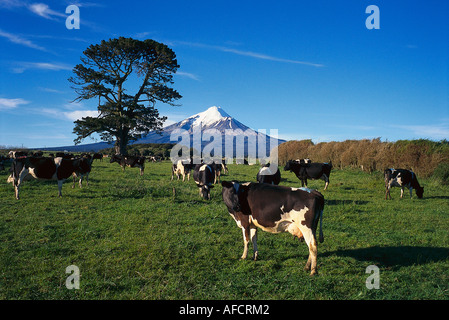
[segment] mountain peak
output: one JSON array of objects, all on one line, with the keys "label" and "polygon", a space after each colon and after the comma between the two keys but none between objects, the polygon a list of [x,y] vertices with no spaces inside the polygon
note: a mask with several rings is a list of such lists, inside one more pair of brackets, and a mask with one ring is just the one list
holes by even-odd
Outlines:
[{"label": "mountain peak", "polygon": [[210,126],[220,121],[226,120],[226,118],[231,118],[231,116],[224,111],[221,107],[213,106],[206,110],[192,116],[185,120],[194,119],[192,126],[195,127],[200,125],[200,123],[202,127],[205,127]]}]

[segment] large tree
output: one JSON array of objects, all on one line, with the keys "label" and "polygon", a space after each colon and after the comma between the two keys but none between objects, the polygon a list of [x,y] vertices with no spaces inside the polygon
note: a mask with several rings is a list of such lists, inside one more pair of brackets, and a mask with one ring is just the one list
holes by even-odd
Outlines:
[{"label": "large tree", "polygon": [[143,41],[121,37],[117,39],[104,40],[99,44],[89,46],[83,53],[80,64],[76,65],[73,70],[75,76],[68,78],[78,96],[75,101],[94,99],[98,102],[99,117],[85,117],[76,121],[73,131],[78,137],[73,141],[77,144],[87,137],[94,133],[98,133],[103,141],[110,141],[116,140],[115,147],[116,153],[125,154],[129,142],[134,141],[153,130],[160,132],[166,117],[161,117],[155,106],[157,101],[173,105],[175,100],[180,99],[181,95],[168,85],[173,84],[173,75],[179,67],[175,53],[166,45],[149,39]]}]

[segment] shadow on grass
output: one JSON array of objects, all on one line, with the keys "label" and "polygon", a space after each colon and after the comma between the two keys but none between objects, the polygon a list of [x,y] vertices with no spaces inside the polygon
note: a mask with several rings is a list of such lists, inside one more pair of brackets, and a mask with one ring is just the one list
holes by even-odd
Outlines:
[{"label": "shadow on grass", "polygon": [[395,269],[406,266],[426,264],[432,262],[436,262],[449,259],[449,248],[437,247],[404,246],[385,247],[373,246],[375,247],[342,250],[338,250],[330,252],[322,253],[322,256],[339,256],[350,257],[360,261],[372,262],[381,267],[385,267]]}]

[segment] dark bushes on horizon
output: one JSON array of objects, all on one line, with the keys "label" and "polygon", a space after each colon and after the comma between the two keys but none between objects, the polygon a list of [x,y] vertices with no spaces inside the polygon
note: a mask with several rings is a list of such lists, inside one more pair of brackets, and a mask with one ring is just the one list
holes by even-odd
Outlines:
[{"label": "dark bushes on horizon", "polygon": [[438,142],[425,139],[413,140],[399,140],[395,142],[382,142],[379,137],[375,139],[349,140],[338,142],[323,142],[315,144],[310,140],[290,141],[281,144],[278,151],[280,164],[285,164],[289,159],[309,158],[316,162],[327,162],[332,161],[334,168],[358,168],[364,171],[372,172],[375,171],[382,171],[387,168],[402,168],[412,170],[420,176],[425,177],[430,177],[438,167],[440,171],[448,172],[449,162],[449,141],[443,140]]}]

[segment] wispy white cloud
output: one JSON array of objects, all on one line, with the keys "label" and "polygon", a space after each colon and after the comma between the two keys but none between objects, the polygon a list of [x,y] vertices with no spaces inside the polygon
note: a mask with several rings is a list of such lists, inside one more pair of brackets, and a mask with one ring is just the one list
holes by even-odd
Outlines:
[{"label": "wispy white cloud", "polygon": [[[75,110],[73,109],[69,111],[65,111],[63,110],[71,109],[68,104],[67,104],[59,108],[43,108],[35,111],[41,114],[52,118],[56,118],[62,120],[66,120],[73,121],[82,119],[84,117],[98,117],[99,113],[97,110]],[[78,107],[82,107],[82,105],[78,105]]]},{"label": "wispy white cloud", "polygon": [[38,87],[38,89],[45,92],[55,93],[62,94],[66,92],[59,90],[51,88],[43,87]]},{"label": "wispy white cloud", "polygon": [[31,41],[18,35],[13,34],[2,30],[0,28],[0,37],[7,38],[10,42],[21,45],[31,48],[43,51],[47,51],[47,49],[43,47],[38,45]]},{"label": "wispy white cloud", "polygon": [[60,63],[37,62],[36,62],[18,62],[11,70],[15,73],[22,73],[26,71],[27,70],[31,69],[48,70],[53,71],[68,70],[72,70],[72,66],[66,64]]},{"label": "wispy white cloud", "polygon": [[76,111],[64,112],[63,111],[63,115],[68,119],[74,121],[82,119],[84,117],[98,117],[99,113],[96,109],[95,111],[89,110],[74,110]]},{"label": "wispy white cloud", "polygon": [[4,98],[0,98],[0,110],[13,109],[21,105],[30,103],[30,102],[21,98],[10,99]]},{"label": "wispy white cloud", "polygon": [[57,20],[57,18],[55,17],[66,18],[66,14],[58,12],[53,10],[47,5],[43,3],[34,3],[28,6],[28,7],[30,11],[46,19],[53,20]]},{"label": "wispy white cloud", "polygon": [[401,129],[412,132],[418,138],[441,139],[449,139],[449,122],[438,123],[440,124],[426,125],[393,125],[392,127]]},{"label": "wispy white cloud", "polygon": [[177,70],[176,75],[177,75],[189,78],[194,80],[199,81],[199,77],[194,74],[186,72],[178,71]]},{"label": "wispy white cloud", "polygon": [[311,66],[316,67],[324,67],[324,65],[322,64],[311,62],[299,60],[282,58],[269,55],[262,53],[244,50],[239,50],[234,48],[223,46],[210,45],[201,43],[188,42],[184,41],[168,41],[169,44],[174,45],[183,45],[193,47],[203,48],[210,49],[218,51],[227,52],[243,56],[264,60],[294,64],[299,64]]}]

